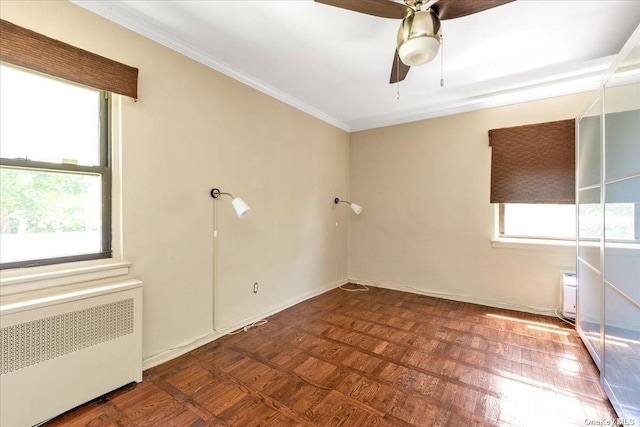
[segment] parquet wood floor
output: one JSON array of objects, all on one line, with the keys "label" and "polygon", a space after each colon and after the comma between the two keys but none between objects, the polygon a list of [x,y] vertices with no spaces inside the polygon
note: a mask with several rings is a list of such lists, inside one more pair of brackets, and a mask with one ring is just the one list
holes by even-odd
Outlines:
[{"label": "parquet wood floor", "polygon": [[615,414],[598,381],[598,371],[573,328],[554,318],[376,288],[368,292],[346,292],[336,289],[271,316],[266,324],[232,336],[227,336],[145,372],[143,382],[124,387],[50,421],[47,426],[424,426],[512,425],[517,426],[585,426],[587,420],[615,419]]}]

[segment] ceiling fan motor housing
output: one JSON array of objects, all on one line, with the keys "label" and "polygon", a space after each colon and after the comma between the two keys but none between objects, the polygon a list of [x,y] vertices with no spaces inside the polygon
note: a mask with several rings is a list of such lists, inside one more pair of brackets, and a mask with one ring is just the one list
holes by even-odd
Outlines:
[{"label": "ceiling fan motor housing", "polygon": [[397,39],[398,53],[403,63],[408,66],[415,66],[422,65],[434,59],[438,52],[440,44],[441,29],[439,17],[430,9],[413,13],[404,18],[399,29]]}]

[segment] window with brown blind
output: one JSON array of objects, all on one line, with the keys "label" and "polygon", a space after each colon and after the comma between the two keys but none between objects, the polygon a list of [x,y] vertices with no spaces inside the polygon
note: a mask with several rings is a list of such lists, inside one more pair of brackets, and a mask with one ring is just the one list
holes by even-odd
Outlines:
[{"label": "window with brown blind", "polygon": [[499,221],[498,237],[550,239],[575,239],[575,119],[489,130],[489,141],[492,151],[490,203],[496,203]]},{"label": "window with brown blind", "polygon": [[0,19],[0,139],[0,212],[1,228],[0,269],[37,266],[111,257],[111,185],[110,104],[111,92],[137,98],[137,80],[138,70],[4,21]]}]

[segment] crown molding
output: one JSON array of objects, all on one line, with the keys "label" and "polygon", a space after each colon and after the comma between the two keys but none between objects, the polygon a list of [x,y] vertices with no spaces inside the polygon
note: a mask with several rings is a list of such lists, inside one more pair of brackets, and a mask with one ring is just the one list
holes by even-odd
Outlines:
[{"label": "crown molding", "polygon": [[614,60],[614,55],[583,64],[571,72],[559,73],[545,79],[526,79],[522,82],[497,90],[480,94],[444,104],[429,106],[421,112],[413,114],[399,113],[394,116],[374,117],[351,122],[351,132],[360,131],[441,117],[463,113],[556,97],[597,90],[602,83],[603,74]]},{"label": "crown molding", "polygon": [[347,132],[354,132],[457,114],[518,103],[594,90],[598,89],[602,81],[603,74],[611,65],[615,55],[588,62],[568,72],[551,73],[552,77],[544,79],[524,78],[520,82],[496,91],[486,92],[444,104],[425,106],[419,111],[403,112],[382,116],[376,116],[345,122],[279,90],[207,54],[192,46],[166,34],[162,29],[148,21],[134,18],[125,11],[121,3],[115,9],[111,0],[69,0],[77,5],[196,61],[329,124]]},{"label": "crown molding", "polygon": [[217,59],[210,56],[188,44],[169,36],[161,29],[149,22],[133,18],[119,9],[114,9],[110,1],[68,0],[72,3],[164,46],[253,88],[329,124],[350,133],[351,128],[348,124],[281,91]]}]

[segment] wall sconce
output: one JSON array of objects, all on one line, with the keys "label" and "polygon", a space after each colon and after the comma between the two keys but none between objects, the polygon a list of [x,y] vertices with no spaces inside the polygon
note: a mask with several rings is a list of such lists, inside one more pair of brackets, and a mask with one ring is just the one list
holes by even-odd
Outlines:
[{"label": "wall sconce", "polygon": [[334,204],[343,203],[349,204],[350,207],[356,215],[358,215],[362,212],[363,208],[359,205],[358,204],[347,201],[341,200],[339,198],[335,198],[334,200]]},{"label": "wall sconce", "polygon": [[232,199],[232,204],[239,218],[243,217],[250,212],[250,208],[243,200],[239,198],[235,198],[231,193],[221,192],[218,188],[213,188],[210,192],[211,198],[217,199],[221,195],[229,195]]}]

